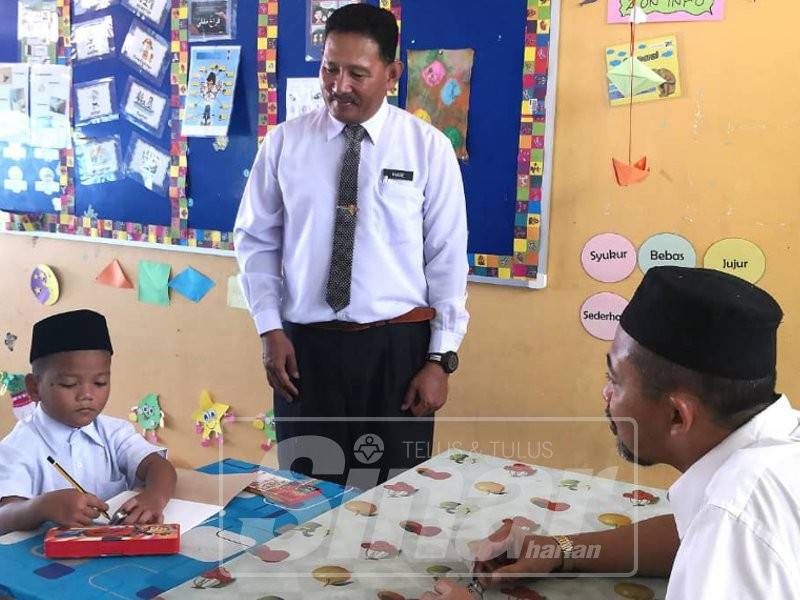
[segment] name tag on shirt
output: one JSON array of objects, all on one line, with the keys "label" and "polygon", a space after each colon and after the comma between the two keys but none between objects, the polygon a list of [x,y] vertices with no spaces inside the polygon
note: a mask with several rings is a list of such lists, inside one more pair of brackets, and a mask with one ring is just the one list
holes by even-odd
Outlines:
[{"label": "name tag on shirt", "polygon": [[388,180],[413,181],[414,173],[411,171],[407,171],[395,169],[383,169],[382,174],[383,180]]}]

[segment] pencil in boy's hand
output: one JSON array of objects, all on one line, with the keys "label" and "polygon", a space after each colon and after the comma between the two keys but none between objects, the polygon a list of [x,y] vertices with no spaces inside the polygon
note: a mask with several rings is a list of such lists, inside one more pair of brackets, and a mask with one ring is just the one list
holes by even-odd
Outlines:
[{"label": "pencil in boy's hand", "polygon": [[[47,460],[72,486],[80,492],[84,494],[88,493],[85,489],[50,456],[48,454]],[[101,510],[99,511],[110,523],[111,518],[106,511]]]}]

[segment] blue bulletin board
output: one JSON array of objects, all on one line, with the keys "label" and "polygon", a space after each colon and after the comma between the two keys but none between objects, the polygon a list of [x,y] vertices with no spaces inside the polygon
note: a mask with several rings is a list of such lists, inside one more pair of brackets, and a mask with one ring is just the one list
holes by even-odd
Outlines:
[{"label": "blue bulletin board", "polygon": [[[132,179],[88,186],[78,184],[71,150],[47,157],[62,174],[62,192],[54,197],[35,193],[11,194],[0,188],[0,208],[11,213],[6,230],[125,243],[154,245],[161,248],[231,253],[231,230],[257,145],[269,127],[285,119],[284,97],[287,77],[316,77],[320,63],[305,61],[307,30],[306,0],[238,0],[235,39],[191,44],[240,45],[242,49],[228,138],[180,138],[179,116],[185,100],[189,52],[187,12],[189,0],[172,0],[172,11],[159,34],[172,41],[170,69],[158,89],[171,98],[171,119],[160,138],[144,132],[125,119],[81,127],[88,136],[120,135],[123,154],[134,131],[171,154],[169,188],[165,194],[154,193]],[[369,0],[393,11],[401,25],[401,60],[409,50],[470,48],[475,49],[467,140],[469,159],[462,162],[469,223],[469,261],[472,280],[539,288],[546,284],[546,245],[555,99],[558,0],[436,0]],[[73,67],[73,84],[113,75],[119,103],[129,76],[138,74],[116,57]],[[19,61],[15,0],[0,22],[0,62]],[[117,55],[134,15],[119,3],[99,13],[79,17],[77,22],[109,13],[113,17]],[[71,19],[70,0],[58,0],[63,32],[69,30]],[[30,152],[24,168],[28,178],[44,164]],[[404,77],[394,103],[405,104],[406,83]],[[62,62],[70,64],[68,40],[62,37]],[[8,168],[0,155],[0,175]]]}]

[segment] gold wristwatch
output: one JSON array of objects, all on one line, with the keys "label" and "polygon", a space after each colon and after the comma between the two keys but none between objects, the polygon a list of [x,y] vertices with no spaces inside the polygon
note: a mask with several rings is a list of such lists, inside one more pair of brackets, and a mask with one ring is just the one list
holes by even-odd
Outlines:
[{"label": "gold wristwatch", "polygon": [[552,535],[553,538],[561,549],[562,557],[562,564],[560,569],[557,570],[560,572],[572,572],[574,569],[574,559],[572,558],[572,554],[574,547],[574,543],[572,539],[566,536],[556,535]]}]

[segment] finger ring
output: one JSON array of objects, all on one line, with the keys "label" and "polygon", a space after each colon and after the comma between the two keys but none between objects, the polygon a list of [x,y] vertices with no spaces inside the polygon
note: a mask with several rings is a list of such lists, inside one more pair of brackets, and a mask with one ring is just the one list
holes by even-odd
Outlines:
[{"label": "finger ring", "polygon": [[467,585],[467,589],[474,599],[483,599],[485,590],[483,586],[479,581],[475,580]]}]

